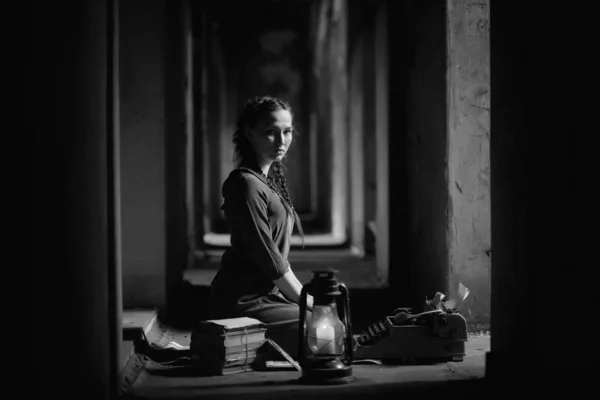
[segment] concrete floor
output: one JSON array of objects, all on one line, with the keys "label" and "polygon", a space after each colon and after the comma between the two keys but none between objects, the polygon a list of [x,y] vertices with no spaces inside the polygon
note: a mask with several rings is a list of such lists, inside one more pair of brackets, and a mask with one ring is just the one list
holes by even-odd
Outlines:
[{"label": "concrete floor", "polygon": [[[140,373],[127,397],[145,399],[177,399],[200,398],[218,399],[239,396],[245,399],[286,398],[310,398],[321,397],[334,398],[363,397],[368,394],[407,393],[428,396],[462,396],[471,393],[480,394],[485,384],[485,355],[490,349],[490,335],[472,333],[466,345],[466,356],[462,362],[427,365],[384,366],[359,364],[354,366],[354,374],[358,379],[351,384],[332,387],[306,386],[296,383],[301,373],[296,371],[249,372],[229,376],[206,377],[190,376],[189,370],[165,369],[151,363]],[[177,292],[178,297],[174,299],[174,309],[168,322],[170,338],[162,343],[172,340],[184,346],[189,344],[191,330],[197,321],[206,318],[205,312],[208,299],[208,286],[211,270],[205,270],[201,274],[197,270],[187,276],[187,280]],[[397,294],[385,289],[351,288],[352,308],[352,319],[355,335],[369,324],[386,316],[398,307]],[[350,288],[361,279],[362,269],[357,267],[355,273],[346,277]],[[311,277],[307,268],[304,275],[300,274],[306,281]],[[140,329],[147,325],[133,318]],[[483,328],[478,330],[489,330],[489,325]],[[468,325],[469,331],[474,327]]]},{"label": "concrete floor", "polygon": [[[254,399],[277,398],[276,399],[325,397],[329,398],[354,397],[376,394],[405,393],[428,395],[444,394],[448,395],[457,390],[456,396],[479,392],[485,387],[485,355],[490,347],[490,337],[486,335],[471,335],[466,345],[466,356],[462,362],[450,362],[431,365],[414,365],[388,366],[359,364],[354,366],[354,375],[358,378],[355,382],[345,385],[324,387],[301,385],[297,381],[301,375],[299,371],[249,372],[226,376],[202,377],[190,375],[189,370],[174,368],[169,370],[151,362],[139,375],[128,394],[128,398],[151,399],[184,399],[195,398],[222,399],[237,396]],[[188,331],[171,330],[169,338],[183,345],[189,345],[190,335]]]}]

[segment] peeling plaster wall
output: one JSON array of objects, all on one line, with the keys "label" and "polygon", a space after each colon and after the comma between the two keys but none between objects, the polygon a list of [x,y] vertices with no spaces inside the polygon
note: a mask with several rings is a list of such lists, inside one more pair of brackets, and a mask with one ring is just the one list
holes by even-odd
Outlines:
[{"label": "peeling plaster wall", "polygon": [[122,238],[122,280],[124,308],[157,307],[163,319],[177,308],[171,305],[185,269],[188,255],[185,194],[186,124],[183,92],[186,84],[183,64],[184,54],[181,13],[183,4],[180,0],[167,2],[163,0],[123,0],[119,2],[120,20],[120,138]]},{"label": "peeling plaster wall", "polygon": [[472,323],[488,324],[490,316],[491,228],[490,199],[490,88],[489,0],[484,0],[473,3],[462,0],[448,0],[448,144],[448,192],[449,196],[448,219],[449,282],[451,295],[455,294],[460,282],[470,290],[470,294],[460,308],[464,316]]},{"label": "peeling plaster wall", "polygon": [[164,0],[143,1],[135,0],[120,1],[121,23],[120,39],[121,53],[120,63],[121,101],[121,171],[123,308],[154,307],[164,310],[166,303],[166,229],[165,132],[164,42],[164,21],[165,5]]}]

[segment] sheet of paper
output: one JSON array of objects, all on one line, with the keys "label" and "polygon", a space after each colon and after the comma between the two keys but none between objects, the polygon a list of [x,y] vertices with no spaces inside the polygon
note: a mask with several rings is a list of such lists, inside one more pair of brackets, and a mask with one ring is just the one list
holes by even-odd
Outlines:
[{"label": "sheet of paper", "polygon": [[166,349],[185,350],[190,350],[190,346],[189,345],[187,346],[182,345],[174,341],[170,341],[164,348]]},{"label": "sheet of paper", "polygon": [[263,325],[263,323],[259,320],[247,317],[240,317],[238,318],[225,319],[211,320],[204,321],[206,322],[224,326],[228,329],[233,329],[250,326],[257,325]]},{"label": "sheet of paper", "polygon": [[452,298],[448,299],[444,304],[444,308],[451,309],[457,308],[462,305],[462,303],[466,300],[470,293],[470,290],[466,286],[459,282],[459,286],[456,295]]},{"label": "sheet of paper", "polygon": [[469,289],[465,287],[462,283],[459,283],[459,285],[458,294],[461,299],[461,302],[465,300],[468,296],[470,293]]}]

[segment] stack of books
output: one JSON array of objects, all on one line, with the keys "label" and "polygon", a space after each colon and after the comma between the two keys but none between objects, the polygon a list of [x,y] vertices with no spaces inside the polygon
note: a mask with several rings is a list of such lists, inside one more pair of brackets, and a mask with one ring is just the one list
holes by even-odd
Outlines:
[{"label": "stack of books", "polygon": [[257,355],[261,347],[266,341],[265,335],[266,331],[265,325],[256,319],[243,317],[239,318],[201,321],[192,332],[190,347],[192,363],[203,373],[209,375],[224,375],[255,370]]}]

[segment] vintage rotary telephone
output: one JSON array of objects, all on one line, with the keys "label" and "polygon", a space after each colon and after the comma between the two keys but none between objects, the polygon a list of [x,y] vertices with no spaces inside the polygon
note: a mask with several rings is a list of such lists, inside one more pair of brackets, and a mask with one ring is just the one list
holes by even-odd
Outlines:
[{"label": "vintage rotary telephone", "polygon": [[429,363],[451,361],[462,361],[465,354],[465,343],[467,339],[467,324],[463,316],[455,309],[447,308],[441,301],[443,294],[437,293],[433,300],[426,300],[424,308],[421,312],[412,314],[410,308],[400,308],[395,310],[393,315],[371,324],[361,333],[354,336],[354,360],[369,359],[377,359],[387,363]]}]

